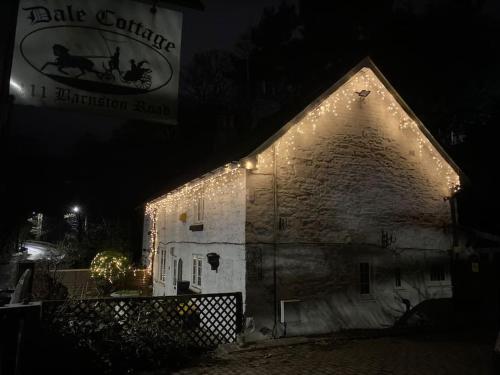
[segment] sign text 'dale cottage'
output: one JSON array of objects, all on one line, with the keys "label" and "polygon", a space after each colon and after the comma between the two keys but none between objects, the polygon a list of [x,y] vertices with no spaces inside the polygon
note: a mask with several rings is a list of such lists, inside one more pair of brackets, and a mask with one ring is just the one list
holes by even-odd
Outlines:
[{"label": "sign text 'dale cottage'", "polygon": [[176,123],[177,96],[179,76],[182,18],[180,13],[160,8],[155,14],[150,12],[150,6],[130,1],[106,0],[102,1],[68,0],[21,0],[11,81],[11,93],[16,96],[16,102],[20,104],[89,110],[129,117]]}]

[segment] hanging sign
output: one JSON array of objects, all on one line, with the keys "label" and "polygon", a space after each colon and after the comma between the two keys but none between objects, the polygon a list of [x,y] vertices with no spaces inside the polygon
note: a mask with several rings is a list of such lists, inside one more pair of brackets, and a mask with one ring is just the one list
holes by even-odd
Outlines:
[{"label": "hanging sign", "polygon": [[176,123],[176,118],[180,60],[182,13],[158,7],[155,13],[151,11],[151,5],[129,0],[21,0],[19,10],[10,88],[17,104],[97,111],[102,113],[172,123]]}]

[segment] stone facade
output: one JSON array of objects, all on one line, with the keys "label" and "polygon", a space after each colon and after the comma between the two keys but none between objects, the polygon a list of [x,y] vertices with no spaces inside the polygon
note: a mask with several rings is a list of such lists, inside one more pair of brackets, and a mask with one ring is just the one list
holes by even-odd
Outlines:
[{"label": "stone facade", "polygon": [[[448,250],[453,247],[451,211],[448,200],[459,184],[459,176],[392,93],[378,71],[365,66],[326,93],[253,154],[243,160],[237,188],[223,188],[206,207],[206,229],[199,233],[190,232],[178,219],[179,213],[187,208],[177,209],[157,222],[160,248],[175,243],[175,252],[188,260],[194,253],[203,255],[216,250],[221,256],[222,274],[208,274],[202,292],[241,291],[245,293],[245,309],[249,336],[260,338],[273,334],[298,334],[321,333],[347,328],[373,328],[390,326],[408,309],[428,298],[451,297]],[[155,283],[155,294],[173,294],[175,290]],[[284,315],[286,325],[280,322],[281,300],[286,300]]]}]

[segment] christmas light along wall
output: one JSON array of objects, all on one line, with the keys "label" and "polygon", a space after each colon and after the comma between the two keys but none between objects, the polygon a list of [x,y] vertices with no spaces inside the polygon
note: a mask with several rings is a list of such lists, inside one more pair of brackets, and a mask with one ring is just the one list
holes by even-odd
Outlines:
[{"label": "christmas light along wall", "polygon": [[[327,98],[307,113],[282,136],[275,143],[276,156],[283,160],[285,164],[291,164],[293,159],[291,153],[296,150],[296,139],[307,134],[315,134],[320,118],[327,114],[337,117],[340,111],[345,110],[351,111],[354,104],[361,100],[365,100],[368,94],[377,95],[386,104],[385,108],[392,117],[397,121],[400,131],[406,134],[415,145],[421,158],[425,151],[430,155],[436,174],[445,178],[449,195],[456,193],[460,188],[460,178],[456,171],[448,164],[421,130],[418,125],[406,112],[370,69],[363,68]],[[155,256],[156,222],[159,210],[164,210],[168,213],[174,212],[177,204],[187,200],[192,202],[201,196],[209,200],[215,199],[221,194],[234,193],[238,187],[242,188],[243,179],[237,178],[246,169],[268,169],[273,167],[272,146],[257,155],[257,163],[244,163],[245,169],[241,164],[235,163],[228,164],[199,179],[186,184],[147,204],[146,211],[152,221],[151,242],[150,260]],[[148,267],[152,271],[152,261]]]},{"label": "christmas light along wall", "polygon": [[[427,151],[431,159],[437,176],[444,176],[449,195],[456,193],[460,188],[460,178],[456,171],[448,164],[412,118],[406,112],[392,95],[379,80],[370,68],[364,67],[327,98],[306,114],[281,137],[275,142],[276,156],[286,164],[291,164],[293,160],[292,154],[296,149],[296,139],[307,134],[315,134],[320,119],[327,113],[337,117],[340,111],[345,110],[351,111],[355,103],[366,99],[369,93],[377,95],[385,103],[385,108],[392,117],[397,121],[400,131],[406,134],[410,142],[414,142],[420,158]],[[272,146],[258,155],[257,160],[257,167],[267,169],[272,167],[273,161]]]},{"label": "christmas light along wall", "polygon": [[182,206],[193,202],[202,197],[206,201],[211,201],[219,197],[221,193],[226,194],[234,195],[236,191],[244,188],[242,176],[244,169],[240,163],[229,163],[224,166],[213,171],[205,175],[200,178],[187,183],[176,189],[150,202],[146,206],[146,215],[148,215],[151,222],[149,262],[149,271],[151,274],[157,245],[157,223],[159,212],[174,213]]}]

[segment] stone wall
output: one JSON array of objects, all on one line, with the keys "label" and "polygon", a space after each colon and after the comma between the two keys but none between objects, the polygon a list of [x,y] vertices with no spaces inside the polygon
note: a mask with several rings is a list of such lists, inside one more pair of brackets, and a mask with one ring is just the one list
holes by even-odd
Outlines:
[{"label": "stone wall", "polygon": [[[363,69],[337,91],[300,119],[276,142],[258,155],[257,168],[247,173],[247,218],[246,227],[248,287],[247,316],[268,317],[273,310],[273,225],[276,218],[278,299],[300,298],[303,326],[296,327],[297,332],[322,332],[340,328],[379,327],[391,324],[401,313],[402,303],[394,289],[394,258],[413,266],[411,272],[401,272],[406,294],[413,306],[425,298],[451,296],[450,278],[433,286],[429,285],[429,258],[436,258],[445,265],[448,260],[446,251],[452,247],[450,206],[445,200],[458,177],[403,112],[370,69]],[[359,288],[359,263],[365,260],[371,264],[375,273],[373,296],[361,302]],[[274,151],[276,155],[277,212],[275,217],[274,208],[273,167]],[[364,98],[354,93],[370,89],[370,94]]]}]

